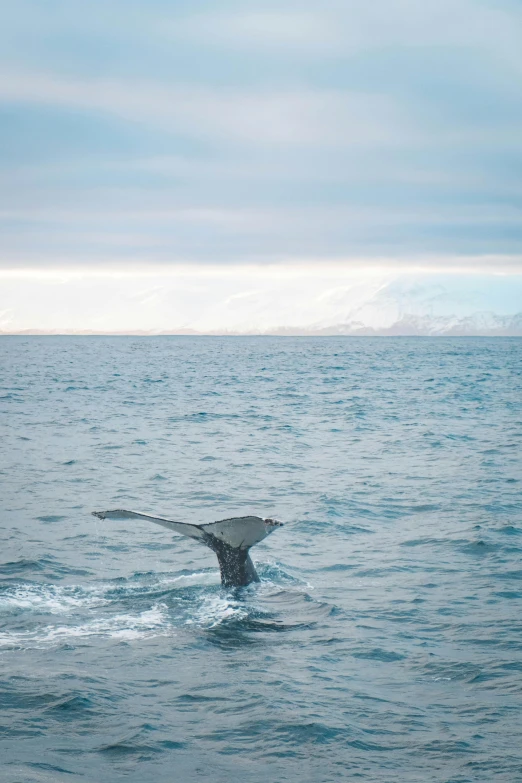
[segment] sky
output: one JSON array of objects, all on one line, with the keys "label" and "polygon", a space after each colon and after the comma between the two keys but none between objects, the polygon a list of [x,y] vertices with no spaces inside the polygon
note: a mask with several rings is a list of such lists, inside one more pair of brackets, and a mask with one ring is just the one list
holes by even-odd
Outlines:
[{"label": "sky", "polygon": [[0,8],[0,330],[147,330],[258,331],[297,327],[318,329],[355,321],[380,329],[406,316],[466,318],[480,312],[512,316],[522,311],[522,6],[518,0],[281,0],[201,1],[69,0],[3,1]]}]

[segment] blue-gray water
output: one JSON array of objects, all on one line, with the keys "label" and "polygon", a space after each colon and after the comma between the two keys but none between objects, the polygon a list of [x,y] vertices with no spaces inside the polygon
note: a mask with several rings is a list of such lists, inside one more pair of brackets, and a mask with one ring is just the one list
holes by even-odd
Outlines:
[{"label": "blue-gray water", "polygon": [[[522,780],[522,339],[258,338],[5,338],[0,339],[1,480],[0,627],[1,712],[0,751],[2,783],[65,781],[159,783],[178,781],[431,783]],[[127,507],[199,523],[248,512],[281,519],[287,524],[252,551],[262,583],[236,592],[221,589],[215,555],[198,544],[142,522],[102,522],[89,515],[92,509]]]}]

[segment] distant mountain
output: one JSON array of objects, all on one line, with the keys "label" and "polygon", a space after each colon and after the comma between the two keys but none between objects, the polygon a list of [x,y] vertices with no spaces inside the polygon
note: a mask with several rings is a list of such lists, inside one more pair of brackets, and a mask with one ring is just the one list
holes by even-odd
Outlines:
[{"label": "distant mountain", "polygon": [[172,331],[150,330],[105,331],[93,330],[77,330],[65,329],[61,330],[57,329],[52,330],[32,329],[28,329],[16,331],[8,331],[0,330],[0,336],[101,336],[144,336],[167,335],[201,335],[202,333],[192,329],[183,328]]},{"label": "distant mountain", "polygon": [[522,336],[522,312],[509,316],[503,316],[490,312],[478,312],[466,317],[417,315],[404,315],[397,321],[386,327],[375,328],[367,325],[360,321],[349,321],[325,327],[319,325],[277,328],[265,331],[250,331],[216,330],[202,333],[192,329],[183,328],[166,331],[152,330],[144,330],[111,332],[77,331],[68,330],[47,332],[40,330],[27,330],[16,332],[0,331],[0,335],[16,334],[21,335],[133,335],[137,336],[170,335],[228,335],[232,336],[247,335],[308,336],[432,336]]},{"label": "distant mountain", "polygon": [[405,315],[389,326],[376,329],[361,322],[353,321],[322,328],[294,329],[274,330],[274,334],[360,335],[391,336],[522,336],[522,312],[511,316],[501,316],[491,312],[477,312],[470,316],[459,318],[455,316],[431,316]]}]

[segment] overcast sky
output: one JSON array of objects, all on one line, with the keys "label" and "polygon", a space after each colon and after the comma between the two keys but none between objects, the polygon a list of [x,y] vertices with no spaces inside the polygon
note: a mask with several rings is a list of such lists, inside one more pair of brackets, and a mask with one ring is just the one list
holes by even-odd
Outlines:
[{"label": "overcast sky", "polygon": [[[90,293],[119,306],[104,328],[139,328],[145,309],[125,309],[129,290],[145,299],[152,286],[161,293],[166,311],[152,328],[174,328],[190,321],[190,313],[178,321],[168,309],[167,287],[173,297],[196,280],[215,289],[219,306],[209,321],[207,298],[190,298],[195,322],[226,327],[235,302],[263,289],[265,311],[276,298],[279,311],[295,311],[294,284],[280,284],[281,279],[302,280],[299,269],[311,269],[310,308],[295,315],[311,323],[348,314],[327,304],[332,285],[366,292],[413,275],[443,287],[457,315],[475,307],[463,304],[462,279],[475,279],[476,310],[522,311],[511,292],[522,291],[522,4],[516,0],[281,0],[272,2],[85,0],[3,3],[0,28],[0,328],[48,327],[61,302],[64,328],[92,328],[102,314],[78,303],[67,311],[68,294],[88,281]],[[323,299],[314,316],[314,288]],[[402,285],[401,307],[408,307]]]}]

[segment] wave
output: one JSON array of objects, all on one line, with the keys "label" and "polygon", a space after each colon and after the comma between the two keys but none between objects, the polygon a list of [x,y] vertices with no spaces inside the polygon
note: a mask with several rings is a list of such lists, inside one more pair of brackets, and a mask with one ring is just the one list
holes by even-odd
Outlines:
[{"label": "wave", "polygon": [[125,614],[102,618],[96,618],[89,622],[78,625],[49,625],[37,630],[15,631],[0,633],[0,648],[24,648],[61,645],[69,640],[90,637],[108,637],[121,640],[132,640],[167,632],[169,626],[166,620],[166,608],[158,605],[136,615]]},{"label": "wave", "polygon": [[27,584],[8,588],[0,597],[0,610],[9,613],[25,611],[31,611],[40,613],[63,614],[79,608],[98,606],[109,603],[103,596],[103,587],[67,586],[59,586],[43,584]]},{"label": "wave", "polygon": [[[325,618],[332,608],[312,600],[302,589],[301,583],[275,564],[260,566],[262,580],[260,584],[224,591],[220,585],[216,570],[202,570],[174,575],[170,574],[137,573],[127,579],[71,585],[26,582],[17,584],[7,583],[0,595],[0,619],[4,619],[4,627],[0,635],[0,649],[25,649],[76,643],[91,637],[108,638],[126,642],[150,637],[170,635],[183,628],[211,631],[221,628],[234,632],[285,630],[307,627]],[[58,618],[50,623],[50,616]]]}]

